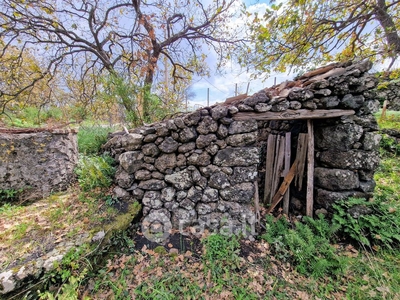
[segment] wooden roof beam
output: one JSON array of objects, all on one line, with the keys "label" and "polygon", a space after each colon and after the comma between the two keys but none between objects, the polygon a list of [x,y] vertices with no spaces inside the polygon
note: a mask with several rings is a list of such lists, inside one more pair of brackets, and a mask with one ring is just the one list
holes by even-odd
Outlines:
[{"label": "wooden roof beam", "polygon": [[253,119],[262,121],[273,120],[286,120],[305,119],[303,120],[312,119],[323,119],[339,117],[344,116],[354,115],[356,111],[352,110],[336,109],[326,110],[322,109],[312,110],[302,109],[296,110],[292,110],[288,109],[288,110],[281,112],[271,112],[271,111],[259,113],[255,112],[240,112],[236,113],[233,117],[234,120],[244,120]]}]

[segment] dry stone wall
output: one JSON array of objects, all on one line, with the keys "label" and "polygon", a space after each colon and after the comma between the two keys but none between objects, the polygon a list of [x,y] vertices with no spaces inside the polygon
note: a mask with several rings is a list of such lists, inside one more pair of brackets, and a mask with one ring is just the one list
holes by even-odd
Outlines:
[{"label": "dry stone wall", "polygon": [[388,100],[388,103],[387,108],[391,110],[400,111],[400,79],[392,80],[385,81],[384,79],[380,79],[380,82],[378,87],[376,91],[378,100],[379,100],[383,103],[384,100]]},{"label": "dry stone wall", "polygon": [[59,130],[51,132],[47,131],[27,133],[0,133],[0,189],[7,190],[22,190],[21,198],[30,200],[42,198],[54,191],[65,190],[75,177],[73,171],[76,165],[78,159],[77,140],[76,133],[68,131]]},{"label": "dry stone wall", "polygon": [[150,223],[165,219],[171,221],[173,227],[177,228],[195,224],[215,230],[225,224],[237,232],[242,229],[243,224],[254,224],[251,202],[254,194],[254,182],[257,177],[257,168],[259,161],[259,149],[255,145],[257,138],[257,124],[256,120],[234,121],[231,116],[240,111],[235,107],[218,106],[213,108],[203,109],[190,114],[147,127],[142,127],[129,134],[113,136],[104,147],[112,153],[120,164],[115,178],[118,187],[115,192],[121,198],[135,197],[143,203],[143,214],[148,217]]},{"label": "dry stone wall", "polygon": [[147,225],[155,232],[164,232],[171,227],[180,228],[195,224],[214,230],[226,226],[234,232],[249,230],[255,221],[253,200],[257,183],[262,192],[262,165],[268,134],[296,130],[296,125],[302,121],[257,121],[253,118],[240,121],[237,117],[243,112],[273,112],[280,113],[290,110],[344,109],[355,110],[355,115],[314,121],[316,145],[315,152],[315,208],[329,208],[333,201],[350,196],[369,197],[374,189],[373,174],[379,163],[377,125],[372,114],[378,109],[379,103],[373,90],[376,85],[376,79],[367,73],[371,65],[368,61],[357,64],[338,64],[324,72],[313,71],[294,82],[289,82],[264,90],[244,99],[228,101],[223,104],[205,108],[155,124],[131,130],[129,134],[121,132],[112,134],[103,149],[113,155],[119,165],[115,179],[117,186],[114,191],[116,196],[122,199],[137,198],[143,205],[143,215]]}]

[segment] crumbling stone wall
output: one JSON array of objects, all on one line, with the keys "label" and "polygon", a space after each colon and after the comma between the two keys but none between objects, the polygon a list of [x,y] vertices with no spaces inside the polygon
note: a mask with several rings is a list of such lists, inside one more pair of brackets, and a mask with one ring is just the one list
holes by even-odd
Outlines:
[{"label": "crumbling stone wall", "polygon": [[388,103],[387,108],[391,110],[400,111],[400,79],[392,80],[388,80],[380,79],[380,82],[376,91],[377,95],[377,98],[382,104],[384,100],[388,100]]},{"label": "crumbling stone wall", "polygon": [[0,189],[7,190],[11,189],[16,190],[22,190],[21,198],[30,200],[38,199],[48,195],[54,191],[65,190],[75,177],[73,171],[76,165],[78,159],[77,140],[76,133],[68,131],[59,130],[51,132],[47,131],[28,133],[0,133]]},{"label": "crumbling stone wall", "polygon": [[177,228],[193,224],[197,224],[213,230],[222,227],[228,222],[232,231],[240,231],[245,227],[254,223],[254,199],[256,183],[262,185],[259,172],[268,134],[291,130],[297,121],[257,121],[253,118],[239,120],[238,116],[242,113],[254,112],[258,113],[273,112],[280,114],[299,110],[338,109],[354,110],[354,115],[314,121],[316,145],[315,152],[315,208],[328,208],[335,200],[350,196],[370,197],[374,187],[373,174],[379,163],[378,151],[379,137],[376,133],[377,124],[372,114],[378,109],[379,103],[373,90],[376,85],[376,79],[367,73],[371,65],[368,61],[357,64],[338,64],[323,73],[314,71],[293,82],[289,82],[264,90],[244,99],[228,101],[221,105],[204,108],[188,114],[155,124],[131,130],[129,134],[121,132],[111,135],[104,149],[112,154],[119,164],[115,179],[117,186],[114,193],[120,198],[127,199],[134,197],[143,203],[143,213],[148,226],[157,223],[153,230],[157,231],[156,227],[167,226],[159,231],[164,232],[170,226]]}]

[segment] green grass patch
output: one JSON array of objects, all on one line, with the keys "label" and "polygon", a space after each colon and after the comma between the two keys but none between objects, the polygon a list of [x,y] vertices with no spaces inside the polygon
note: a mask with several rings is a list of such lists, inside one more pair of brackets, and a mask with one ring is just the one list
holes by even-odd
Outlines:
[{"label": "green grass patch", "polygon": [[77,138],[78,140],[78,148],[80,153],[87,155],[93,155],[101,153],[101,146],[106,143],[108,133],[114,131],[113,127],[105,127],[98,125],[94,125],[90,126],[81,126],[78,132]]},{"label": "green grass patch", "polygon": [[382,119],[382,110],[381,110],[375,114],[375,116],[378,122],[380,130],[381,129],[393,129],[400,130],[400,111],[386,111],[386,117]]},{"label": "green grass patch", "polygon": [[376,181],[376,186],[374,194],[374,198],[376,198],[380,201],[384,201],[390,204],[400,204],[400,192],[399,194],[400,186],[400,159],[397,157],[386,157],[380,161],[381,163],[377,171],[374,176],[374,180]]},{"label": "green grass patch", "polygon": [[381,251],[377,253],[365,252],[353,259],[349,260],[349,270],[345,277],[342,279],[342,283],[345,287],[347,299],[397,299],[400,294],[400,252],[398,248],[394,251],[390,250]]}]

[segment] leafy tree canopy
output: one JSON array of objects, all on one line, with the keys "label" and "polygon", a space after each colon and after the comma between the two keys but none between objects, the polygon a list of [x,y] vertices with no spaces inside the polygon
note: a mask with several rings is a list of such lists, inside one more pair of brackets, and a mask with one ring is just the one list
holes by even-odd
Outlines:
[{"label": "leafy tree canopy", "polygon": [[321,1],[309,0],[290,0],[279,4],[273,3],[264,15],[254,14],[250,25],[252,38],[255,48],[249,49],[240,62],[244,65],[254,68],[259,75],[264,72],[285,72],[292,68],[296,71],[326,62],[368,58],[374,61],[382,61],[389,58],[391,61],[389,69],[400,54],[400,1],[370,0],[350,0],[346,1],[332,0]]},{"label": "leafy tree canopy", "polygon": [[[48,84],[49,77],[42,70],[40,64],[36,59],[34,55],[29,51],[20,52],[18,48],[14,47],[9,47],[8,51],[0,56],[0,114],[5,112],[6,107],[13,110],[17,110],[27,106],[42,106],[50,102],[51,96],[51,89]],[[0,39],[0,50],[3,45],[4,47],[4,42]]]}]

